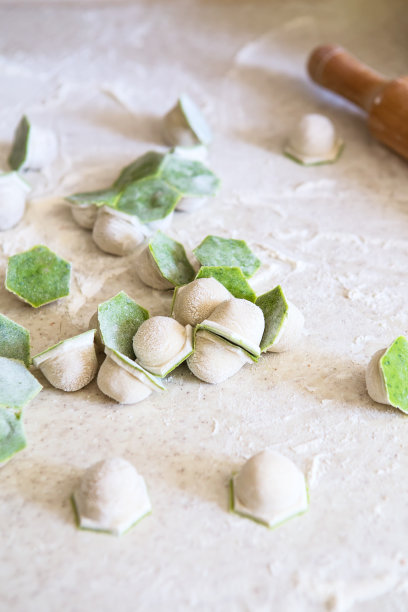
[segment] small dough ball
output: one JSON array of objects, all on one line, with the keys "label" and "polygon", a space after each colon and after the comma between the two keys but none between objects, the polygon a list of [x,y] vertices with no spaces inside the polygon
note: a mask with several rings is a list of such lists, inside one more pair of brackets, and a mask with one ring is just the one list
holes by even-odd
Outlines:
[{"label": "small dough ball", "polygon": [[333,124],[330,119],[320,114],[313,113],[304,115],[290,136],[289,143],[292,148],[299,153],[306,156],[322,156],[331,152],[336,145],[336,132]]},{"label": "small dough ball", "polygon": [[279,453],[265,450],[250,458],[241,469],[234,481],[234,491],[238,501],[256,516],[273,517],[288,515],[307,504],[307,494],[305,484],[304,475],[294,463]]},{"label": "small dough ball", "polygon": [[134,404],[140,402],[151,394],[152,390],[146,385],[124,368],[121,367],[107,355],[98,373],[97,382],[98,388],[106,395],[121,404]]},{"label": "small dough ball", "polygon": [[147,369],[159,366],[169,361],[182,350],[186,340],[186,331],[184,327],[171,317],[159,316],[155,316],[148,319],[141,324],[133,339],[133,346],[136,357],[139,363]]},{"label": "small dough ball", "polygon": [[73,493],[73,497],[79,520],[80,527],[97,531],[104,531],[117,535],[123,534],[151,510],[151,504],[143,477],[139,475],[134,466],[124,459],[116,457],[98,462],[86,471],[79,485]]},{"label": "small dough ball", "polygon": [[98,368],[98,362],[94,345],[86,349],[82,349],[81,353],[70,353],[66,352],[56,356],[49,360],[45,360],[39,367],[42,373],[55,388],[68,392],[73,392],[81,389],[91,382],[96,375]]},{"label": "small dough ball", "polygon": [[213,311],[209,317],[210,320],[226,327],[239,336],[246,339],[252,343],[258,345],[261,341],[265,325],[264,315],[261,309],[253,303],[243,299],[233,298],[219,304]]},{"label": "small dough ball", "polygon": [[191,372],[198,378],[206,383],[216,384],[224,381],[236,374],[242,367],[246,363],[252,362],[248,356],[242,350],[237,347],[230,345],[213,334],[204,330],[199,330],[196,335],[195,346],[195,351],[187,360],[187,364]]},{"label": "small dough ball", "polygon": [[216,306],[232,297],[228,290],[218,281],[214,278],[201,278],[193,281],[188,284],[177,289],[176,295],[174,300],[172,316],[183,325],[189,324],[193,327],[205,319],[207,319]]},{"label": "small dough ball", "polygon": [[91,382],[97,373],[99,365],[95,348],[93,333],[83,333],[78,336],[65,340],[49,350],[40,354],[33,358],[33,364],[38,367],[47,380],[56,388],[68,392],[73,392],[81,389]]},{"label": "small dough ball", "polygon": [[133,500],[134,491],[138,484],[138,474],[134,467],[127,461],[121,458],[112,458],[95,464],[86,471],[80,485],[78,492],[83,504],[83,511],[86,517],[98,521],[114,520],[118,521],[123,520],[122,514],[129,512],[129,502]]}]

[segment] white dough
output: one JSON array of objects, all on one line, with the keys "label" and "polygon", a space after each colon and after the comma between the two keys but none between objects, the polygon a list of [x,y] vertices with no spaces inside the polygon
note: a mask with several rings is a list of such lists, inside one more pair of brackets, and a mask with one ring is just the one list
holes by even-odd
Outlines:
[{"label": "white dough", "polygon": [[135,523],[151,511],[151,505],[143,477],[138,473],[132,464],[121,458],[112,458],[97,463],[90,467],[85,473],[79,485],[73,495],[79,518],[80,527],[95,530],[108,531],[116,535],[120,535],[128,529]]},{"label": "white dough", "polygon": [[96,375],[98,368],[98,362],[94,342],[95,329],[66,340],[44,352],[39,354],[33,358],[33,363],[42,373],[53,386],[64,391],[69,392],[77,391],[91,382]]},{"label": "white dough", "polygon": [[107,355],[100,368],[97,379],[97,384],[100,390],[106,395],[121,404],[134,404],[140,402],[152,393],[152,389],[122,366]]},{"label": "white dough", "polygon": [[95,331],[95,339],[94,337],[96,351],[99,353],[103,352],[104,348],[104,344],[103,344],[100,332],[98,315],[98,311],[96,311],[92,316],[89,321],[88,326],[89,329],[94,329]]},{"label": "white dough", "polygon": [[214,308],[224,301],[232,298],[230,292],[218,281],[214,278],[200,278],[176,289],[172,310],[172,316],[183,325],[189,324],[193,327],[209,317]]},{"label": "white dough", "polygon": [[27,194],[31,189],[29,185],[23,180],[19,176],[17,172],[11,172],[0,174],[0,231],[8,230],[16,225],[22,218],[24,214],[26,205]]},{"label": "white dough", "polygon": [[234,510],[240,513],[260,521],[270,526],[278,524],[297,514],[305,511],[308,506],[308,498],[304,475],[294,463],[279,453],[265,450],[250,458],[243,466],[240,471],[234,478]]},{"label": "white dough", "polygon": [[27,151],[26,159],[20,169],[29,169],[36,170],[41,169],[51,164],[56,159],[58,152],[58,144],[56,136],[54,132],[48,129],[42,128],[38,126],[30,124],[28,136]]},{"label": "white dough", "polygon": [[157,220],[146,223],[143,227],[146,236],[150,235],[154,233],[159,230],[165,232],[170,228],[174,215],[174,210],[171,213],[161,219],[157,219]]},{"label": "white dough", "polygon": [[176,146],[170,151],[179,157],[186,159],[197,161],[206,162],[208,158],[208,149],[206,145],[201,144],[197,144],[193,146]]},{"label": "white dough", "polygon": [[387,349],[381,349],[373,355],[368,365],[366,372],[366,384],[368,393],[373,400],[379,403],[391,405],[388,396],[385,384],[384,376],[380,364],[380,359],[385,353]]},{"label": "white dough", "polygon": [[285,151],[290,154],[299,159],[305,163],[315,163],[334,160],[336,157],[342,144],[336,133],[334,126],[330,119],[323,115],[311,113],[303,116],[290,135]]},{"label": "white dough", "polygon": [[143,242],[145,235],[145,230],[137,217],[129,214],[118,211],[107,206],[102,206],[98,211],[92,234],[94,241],[101,250],[116,255],[123,256],[132,252]]},{"label": "white dough", "polygon": [[192,330],[190,326],[185,327],[172,318],[163,316],[155,316],[148,319],[141,324],[133,339],[133,347],[136,357],[137,362],[144,368],[149,371],[160,376],[164,376],[187,356],[192,350]]},{"label": "white dough", "polygon": [[109,348],[105,347],[105,351],[106,357],[99,371],[97,379],[97,384],[100,390],[106,395],[114,399],[121,404],[134,404],[144,399],[150,395],[152,391],[157,391],[165,389],[160,380],[145,370],[140,365],[118,352]]},{"label": "white dough", "polygon": [[245,299],[232,298],[223,302],[217,306],[209,316],[203,323],[214,328],[215,331],[234,342],[245,345],[256,353],[260,352],[259,346],[264,330],[265,324],[263,312],[259,307]]},{"label": "white dough", "polygon": [[222,382],[233,376],[247,363],[253,363],[252,359],[240,348],[205,330],[200,330],[196,333],[195,342],[195,348],[194,352],[187,360],[187,364],[190,370],[196,377],[205,382],[215,384]]},{"label": "white dough", "polygon": [[96,221],[98,211],[98,207],[94,204],[85,204],[81,205],[75,204],[71,204],[71,212],[74,219],[79,226],[85,229],[93,229]]},{"label": "white dough", "polygon": [[187,196],[182,198],[177,205],[177,210],[180,211],[190,213],[200,209],[205,205],[208,200],[208,196],[201,197]]}]

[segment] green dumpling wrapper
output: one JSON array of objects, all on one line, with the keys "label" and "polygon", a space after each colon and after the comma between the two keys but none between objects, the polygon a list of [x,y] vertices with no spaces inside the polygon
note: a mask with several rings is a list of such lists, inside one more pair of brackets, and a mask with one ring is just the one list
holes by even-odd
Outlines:
[{"label": "green dumpling wrapper", "polygon": [[246,299],[252,302],[256,302],[256,295],[252,288],[247,281],[240,267],[216,266],[202,266],[196,276],[196,279],[213,277],[226,287],[226,288],[235,298]]},{"label": "green dumpling wrapper", "polygon": [[79,193],[68,196],[66,199],[73,204],[80,206],[88,206],[94,205],[98,207],[104,206],[108,206],[112,208],[116,208],[116,203],[120,195],[120,191],[113,188],[103,190],[99,190],[91,192]]},{"label": "green dumpling wrapper", "polygon": [[23,116],[16,129],[12,148],[8,160],[9,165],[12,169],[17,170],[21,168],[26,160],[29,134],[30,130],[30,124],[26,116]]},{"label": "green dumpling wrapper", "polygon": [[0,357],[0,407],[11,409],[18,413],[41,391],[42,386],[20,361],[4,357]]},{"label": "green dumpling wrapper", "polygon": [[149,318],[149,312],[142,307],[129,297],[125,292],[121,291],[117,295],[98,306],[98,317],[99,331],[103,344],[107,347],[115,350],[131,359],[135,358],[132,342],[134,336],[142,323]]},{"label": "green dumpling wrapper", "polygon": [[8,263],[6,281],[5,285],[7,289],[35,308],[69,295],[70,287],[71,264],[57,255],[47,247],[43,245],[38,245],[29,250],[10,257]]},{"label": "green dumpling wrapper", "polygon": [[0,356],[21,361],[29,368],[30,362],[30,332],[22,326],[16,323],[4,315],[0,313]]},{"label": "green dumpling wrapper", "polygon": [[113,187],[120,190],[137,181],[147,178],[151,178],[159,176],[165,159],[165,155],[154,151],[150,151],[138,158],[127,166],[121,171],[119,176],[114,182]]},{"label": "green dumpling wrapper", "polygon": [[380,359],[380,365],[383,375],[388,398],[392,406],[399,408],[403,412],[408,413],[408,341],[404,336],[400,336],[395,340]]},{"label": "green dumpling wrapper", "polygon": [[175,154],[167,154],[162,171],[162,178],[184,196],[191,197],[199,197],[212,196],[216,194],[218,190],[220,182],[216,175],[203,164],[200,161],[183,158]]},{"label": "green dumpling wrapper", "polygon": [[218,236],[208,235],[193,252],[202,266],[220,266],[239,267],[247,278],[251,277],[259,267],[261,262],[252,252],[244,240],[228,239]]},{"label": "green dumpling wrapper", "polygon": [[256,300],[256,305],[260,307],[264,314],[265,322],[265,330],[260,345],[261,350],[264,351],[269,347],[273,345],[288,315],[288,311],[289,307],[280,284],[270,291],[260,296]]},{"label": "green dumpling wrapper", "polygon": [[22,418],[13,411],[0,407],[0,466],[5,463],[14,455],[26,447],[26,439],[23,426]]},{"label": "green dumpling wrapper", "polygon": [[179,286],[184,285],[190,282],[194,279],[195,272],[188,259],[183,245],[160,231],[158,231],[149,242],[149,250],[162,276],[174,286]]},{"label": "green dumpling wrapper", "polygon": [[178,191],[159,177],[149,177],[132,183],[131,183],[124,188],[116,204],[116,209],[127,214],[137,216],[142,223],[148,223],[162,219],[168,216],[174,209],[182,196]]}]

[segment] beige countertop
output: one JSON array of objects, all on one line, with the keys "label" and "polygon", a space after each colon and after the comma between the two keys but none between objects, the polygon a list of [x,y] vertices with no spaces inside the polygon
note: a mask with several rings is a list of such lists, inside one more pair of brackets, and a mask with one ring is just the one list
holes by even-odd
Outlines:
[{"label": "beige countertop", "polygon": [[[406,610],[408,598],[408,490],[406,485],[408,420],[401,412],[372,402],[365,391],[364,371],[371,355],[407,330],[408,208],[406,163],[370,139],[361,112],[309,83],[303,66],[308,52],[317,42],[337,42],[391,77],[408,73],[404,1],[233,1],[141,0],[137,2],[0,2],[0,166],[4,167],[15,126],[23,113],[55,130],[59,140],[59,157],[49,169],[27,177],[34,187],[26,216],[16,228],[0,234],[0,280],[2,285],[8,256],[42,242],[73,263],[72,293],[68,298],[34,311],[1,288],[0,311],[30,329],[34,354],[85,329],[98,304],[123,290],[154,314],[169,314],[171,295],[150,289],[138,280],[132,255],[120,259],[101,252],[73,220],[63,197],[73,192],[106,186],[124,165],[151,148],[163,148],[159,121],[181,92],[187,91],[203,109],[215,132],[209,163],[222,180],[221,193],[195,214],[176,213],[170,233],[192,250],[208,233],[246,239],[263,263],[252,284],[259,293],[280,283],[305,316],[305,333],[296,351],[263,357],[257,365],[246,366],[234,377],[216,387],[199,382],[183,365],[169,377],[167,394],[155,394],[136,406],[118,406],[100,393],[94,383],[72,395],[53,389],[39,374],[44,389],[25,411],[28,446],[0,471],[0,610],[5,612],[154,611],[290,612]],[[123,455],[144,475],[151,496],[154,513],[122,538],[76,530],[70,496],[83,470],[99,459]],[[246,458],[266,447],[281,451],[306,472],[311,500],[309,512],[272,531],[228,512],[228,479]],[[336,165],[303,168],[281,155],[289,128],[306,112],[323,112],[333,120],[347,146]]]}]

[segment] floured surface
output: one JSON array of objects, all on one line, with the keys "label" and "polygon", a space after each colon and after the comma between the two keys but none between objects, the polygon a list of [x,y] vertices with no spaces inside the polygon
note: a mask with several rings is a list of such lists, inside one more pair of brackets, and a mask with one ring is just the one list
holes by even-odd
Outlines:
[{"label": "floured surface", "polygon": [[[258,295],[279,283],[305,316],[306,334],[295,352],[263,356],[257,365],[247,365],[234,377],[217,387],[201,383],[183,366],[169,377],[167,393],[153,394],[139,405],[119,407],[98,392],[95,382],[71,395],[46,387],[28,407],[25,418],[28,447],[1,470],[0,505],[1,544],[0,609],[26,612],[93,609],[105,612],[120,604],[121,610],[326,611],[378,612],[405,609],[408,597],[406,454],[407,416],[372,402],[365,391],[364,371],[371,355],[408,329],[406,272],[408,268],[407,165],[371,139],[358,110],[311,85],[304,74],[306,53],[318,42],[337,41],[391,77],[408,72],[404,2],[229,2],[143,1],[134,4],[30,2],[0,3],[0,80],[3,97],[0,112],[0,161],[4,167],[15,125],[24,112],[57,132],[59,159],[42,174],[26,176],[34,188],[25,218],[17,228],[0,234],[0,281],[4,279],[7,257],[41,242],[74,264],[71,297],[35,311],[1,290],[0,311],[31,330],[34,354],[85,329],[98,304],[123,290],[152,314],[170,314],[171,296],[141,285],[134,268],[134,256],[118,258],[100,252],[88,232],[77,227],[63,198],[71,192],[108,186],[123,166],[150,148],[161,148],[160,119],[184,90],[204,109],[215,134],[209,164],[222,179],[222,193],[193,215],[177,212],[170,233],[190,251],[208,234],[245,239],[263,264],[251,282]],[[69,498],[83,470],[96,461],[113,456],[125,456],[146,479],[154,513],[121,539],[76,530]],[[276,450],[293,460],[307,474],[311,500],[309,512],[272,532],[228,512],[228,480],[245,459],[266,447]],[[347,145],[337,164],[306,169],[281,156],[282,145],[293,123],[305,112],[327,113]]]}]

